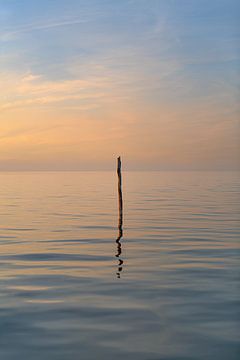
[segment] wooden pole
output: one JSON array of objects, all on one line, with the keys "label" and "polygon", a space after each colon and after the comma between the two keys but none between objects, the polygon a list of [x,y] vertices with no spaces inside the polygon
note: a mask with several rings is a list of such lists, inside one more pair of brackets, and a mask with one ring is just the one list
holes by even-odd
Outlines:
[{"label": "wooden pole", "polygon": [[121,159],[122,158],[118,157],[117,161],[117,165],[118,183],[118,191],[119,209],[119,226],[123,227],[122,226],[123,208],[122,188],[122,184],[121,167]]},{"label": "wooden pole", "polygon": [[118,236],[116,240],[117,246],[117,251],[116,258],[117,256],[119,262],[118,267],[117,277],[120,278],[120,272],[122,271],[122,267],[123,261],[120,257],[122,251],[121,246],[121,241],[120,241],[123,235],[122,224],[123,226],[123,204],[122,189],[122,185],[121,166],[121,159],[119,156],[117,159],[117,165],[118,185],[118,202],[119,208],[118,227]]}]

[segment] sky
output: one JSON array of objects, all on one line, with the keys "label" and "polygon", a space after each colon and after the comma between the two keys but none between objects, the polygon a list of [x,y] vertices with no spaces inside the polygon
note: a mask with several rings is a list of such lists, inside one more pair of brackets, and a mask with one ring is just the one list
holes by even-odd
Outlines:
[{"label": "sky", "polygon": [[109,170],[115,168],[116,156],[121,155],[126,169],[132,170],[239,170],[240,147],[239,142],[240,49],[238,17],[240,12],[240,2],[236,0],[43,0],[0,0],[0,170]]}]

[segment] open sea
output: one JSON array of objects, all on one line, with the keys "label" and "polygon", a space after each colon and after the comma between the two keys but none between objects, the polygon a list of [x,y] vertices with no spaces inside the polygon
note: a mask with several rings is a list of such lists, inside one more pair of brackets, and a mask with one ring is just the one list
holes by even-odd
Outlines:
[{"label": "open sea", "polygon": [[0,172],[0,360],[223,360],[240,360],[239,332],[240,328],[240,260],[240,215],[239,172],[123,172],[123,197],[124,203],[123,234],[119,241],[117,187],[117,178],[115,172]]}]

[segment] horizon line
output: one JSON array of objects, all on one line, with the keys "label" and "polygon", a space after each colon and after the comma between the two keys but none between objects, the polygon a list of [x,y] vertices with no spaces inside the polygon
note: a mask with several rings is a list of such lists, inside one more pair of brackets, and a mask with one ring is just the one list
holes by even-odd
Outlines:
[{"label": "horizon line", "polygon": [[[0,169],[0,173],[27,172],[113,172],[117,170],[115,169]],[[124,172],[240,172],[240,169],[123,169]]]}]

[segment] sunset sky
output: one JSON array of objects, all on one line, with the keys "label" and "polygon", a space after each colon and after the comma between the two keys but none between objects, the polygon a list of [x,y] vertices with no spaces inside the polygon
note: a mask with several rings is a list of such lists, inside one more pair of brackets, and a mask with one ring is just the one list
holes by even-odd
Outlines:
[{"label": "sunset sky", "polygon": [[130,170],[233,170],[238,169],[239,157],[239,88],[240,28],[238,24],[240,5],[238,0],[59,0],[0,0],[0,170],[105,170],[114,168],[116,157],[120,154],[124,159],[125,167]]}]

